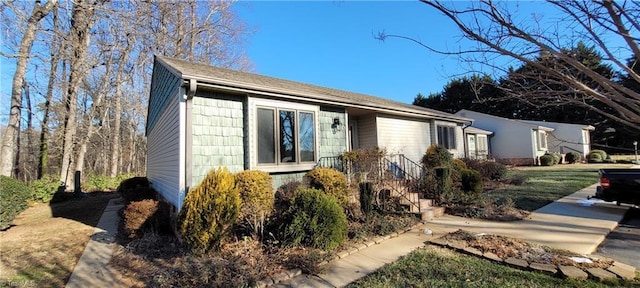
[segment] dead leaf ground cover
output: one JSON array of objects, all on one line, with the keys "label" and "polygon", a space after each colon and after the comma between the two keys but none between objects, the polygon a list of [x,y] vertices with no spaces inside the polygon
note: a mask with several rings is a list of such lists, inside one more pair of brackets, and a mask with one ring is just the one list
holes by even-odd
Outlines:
[{"label": "dead leaf ground cover", "polygon": [[[530,263],[533,262],[544,264],[548,264],[570,266],[574,266],[580,268],[601,268],[605,269],[613,264],[613,260],[607,259],[592,258],[569,251],[556,249],[527,242],[520,239],[497,235],[478,234],[463,230],[459,230],[443,236],[444,240],[456,242],[463,242],[464,246],[476,248],[484,253],[491,252],[503,259],[511,257],[525,260]],[[578,262],[571,259],[570,257],[589,258],[591,263]]]}]

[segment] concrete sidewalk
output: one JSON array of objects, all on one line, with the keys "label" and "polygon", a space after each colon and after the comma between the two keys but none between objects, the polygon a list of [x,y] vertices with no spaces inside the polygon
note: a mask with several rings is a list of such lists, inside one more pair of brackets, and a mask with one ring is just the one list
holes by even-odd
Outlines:
[{"label": "concrete sidewalk", "polygon": [[[617,206],[612,203],[606,203],[599,201],[583,202],[590,196],[595,194],[595,184],[554,202],[535,211],[526,220],[511,222],[499,222],[473,219],[447,215],[435,219],[409,232],[400,235],[328,264],[323,273],[316,275],[302,275],[276,285],[274,287],[342,287],[376,270],[384,265],[395,261],[400,257],[420,247],[424,246],[426,241],[460,229],[478,233],[494,234],[519,238],[528,241],[560,249],[564,249],[583,254],[591,254],[605,238],[618,224],[630,206]],[[425,235],[422,230],[426,228],[432,230],[434,235]],[[592,206],[583,206],[588,204]]]},{"label": "concrete sidewalk", "polygon": [[118,212],[123,206],[121,198],[114,198],[109,201],[82,255],[75,267],[65,287],[69,288],[92,287],[118,287],[117,283],[119,283],[117,273],[108,264],[111,259],[115,245],[115,238],[117,233],[119,222],[119,217]]}]

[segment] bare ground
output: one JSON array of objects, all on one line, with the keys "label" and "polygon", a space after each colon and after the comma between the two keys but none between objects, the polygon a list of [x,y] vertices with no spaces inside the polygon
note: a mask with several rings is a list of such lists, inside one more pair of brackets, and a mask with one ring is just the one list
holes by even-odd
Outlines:
[{"label": "bare ground", "polygon": [[0,233],[0,282],[1,286],[56,287],[63,287],[70,276],[109,200],[118,194],[112,193],[103,193],[97,192],[89,194],[86,198],[73,199],[53,204],[37,204],[29,208],[19,215],[13,222],[14,226]]}]

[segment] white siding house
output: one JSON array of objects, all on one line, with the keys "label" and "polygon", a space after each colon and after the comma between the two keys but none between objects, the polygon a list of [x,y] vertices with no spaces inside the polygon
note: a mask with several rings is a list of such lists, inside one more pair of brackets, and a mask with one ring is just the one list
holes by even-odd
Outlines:
[{"label": "white siding house", "polygon": [[459,110],[456,115],[475,119],[472,126],[495,132],[490,139],[491,155],[495,158],[519,164],[537,164],[537,158],[548,152],[557,152],[563,154],[573,151],[579,152],[584,156],[590,152],[589,132],[594,130],[593,126],[587,125],[510,119],[468,110]]},{"label": "white siding house", "polygon": [[148,138],[147,176],[155,189],[169,202],[179,209],[187,192],[201,181],[209,170],[223,166],[233,172],[249,169],[262,170],[271,174],[275,186],[300,178],[324,159],[337,157],[351,149],[369,147],[385,148],[391,153],[401,153],[416,163],[431,143],[445,143],[455,156],[464,154],[462,127],[472,119],[377,97],[210,66],[171,58],[155,56],[152,78],[146,134]]}]

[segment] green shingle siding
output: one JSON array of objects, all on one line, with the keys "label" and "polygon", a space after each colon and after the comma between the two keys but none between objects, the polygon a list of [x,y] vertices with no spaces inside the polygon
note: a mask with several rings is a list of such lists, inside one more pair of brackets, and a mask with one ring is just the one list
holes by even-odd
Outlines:
[{"label": "green shingle siding", "polygon": [[[347,146],[346,119],[346,114],[344,109],[336,109],[325,107],[321,107],[318,118],[319,122],[319,146],[319,157],[332,157],[340,155],[347,150]],[[332,127],[334,118],[338,118],[342,125],[339,131]]]},{"label": "green shingle siding", "polygon": [[244,109],[245,103],[243,98],[205,91],[199,91],[193,99],[192,118],[192,184],[197,185],[212,168],[224,166],[233,173],[244,170],[245,129],[244,124]]}]

